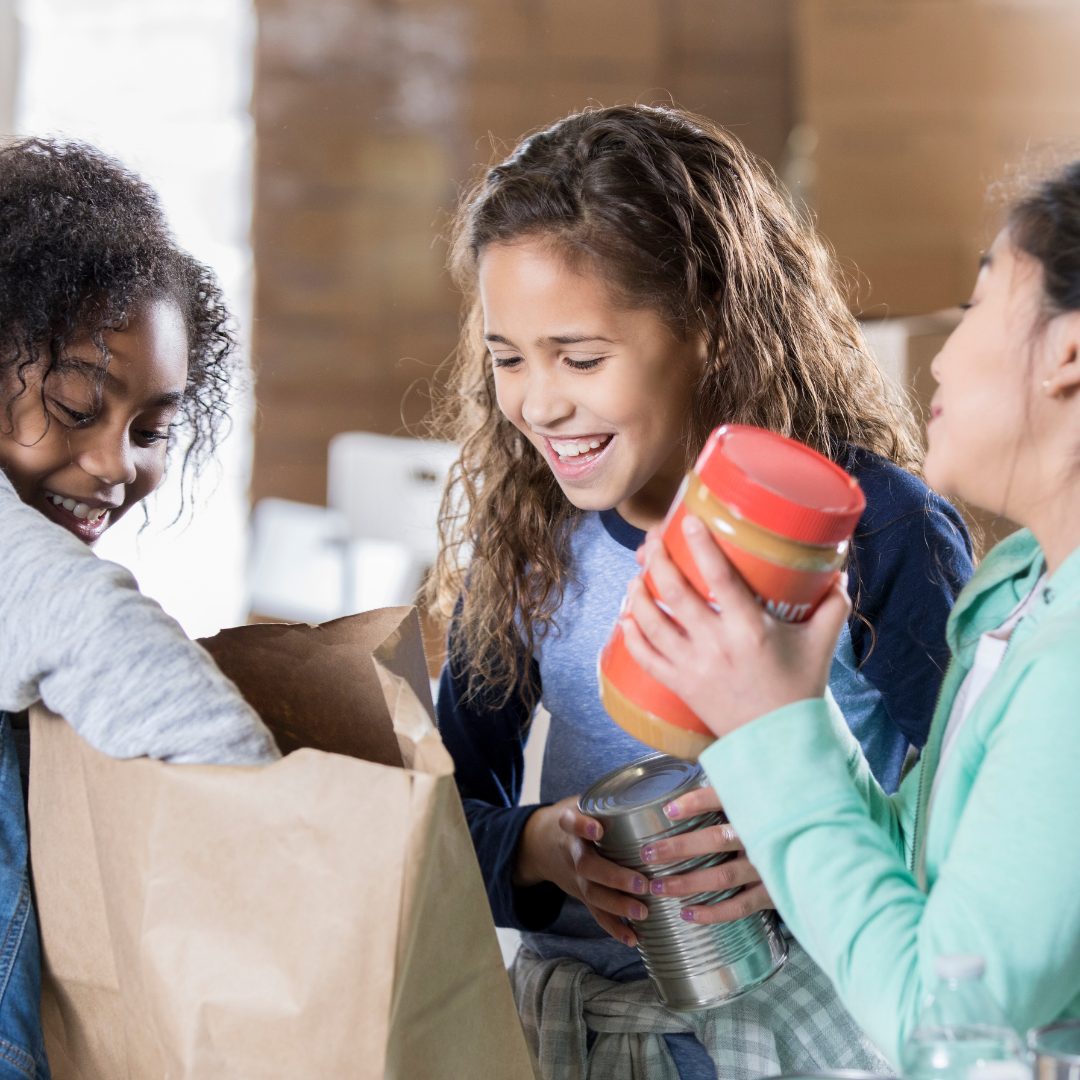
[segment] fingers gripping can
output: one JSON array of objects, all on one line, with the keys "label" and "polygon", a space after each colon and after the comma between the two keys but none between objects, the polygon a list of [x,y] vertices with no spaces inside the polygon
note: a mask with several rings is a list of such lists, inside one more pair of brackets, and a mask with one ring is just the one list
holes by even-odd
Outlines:
[{"label": "fingers gripping can", "polygon": [[[851,536],[865,508],[865,498],[856,480],[816,451],[782,435],[751,427],[726,425],[713,432],[680,489],[663,525],[662,542],[673,560],[701,596],[712,599],[685,541],[681,525],[687,514],[697,514],[763,606],[776,617],[793,623],[806,620],[832,586],[847,558]],[[631,657],[618,624],[599,657],[600,694],[607,712],[630,734],[658,750],[692,760],[715,739],[711,732],[678,696],[645,673]],[[652,596],[659,598],[647,566],[643,578]]]},{"label": "fingers gripping can", "polygon": [[[759,912],[734,922],[706,925],[684,921],[681,909],[692,904],[711,904],[738,893],[736,888],[684,897],[651,896],[643,899],[649,911],[647,919],[630,923],[638,937],[640,955],[661,1004],[678,1011],[696,1011],[715,1007],[754,988],[780,969],[788,954],[774,911]],[[663,812],[664,804],[708,783],[700,765],[656,752],[613,771],[597,780],[578,801],[581,812],[601,822],[604,833],[596,845],[602,856],[638,872],[650,880],[717,867],[735,856],[733,852],[719,852],[667,864],[644,864],[639,856],[643,845],[727,821],[722,812],[706,813],[674,824]]]}]

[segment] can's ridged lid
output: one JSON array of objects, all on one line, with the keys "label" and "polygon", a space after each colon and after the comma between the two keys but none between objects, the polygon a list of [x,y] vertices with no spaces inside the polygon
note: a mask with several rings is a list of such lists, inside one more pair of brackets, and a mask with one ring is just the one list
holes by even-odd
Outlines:
[{"label": "can's ridged lid", "polygon": [[1072,1065],[1080,1065],[1080,1019],[1072,1019],[1053,1023],[1029,1032],[1028,1037],[1029,1047],[1038,1055],[1051,1058]]},{"label": "can's ridged lid", "polygon": [[806,445],[771,431],[743,425],[724,425],[711,434],[694,467],[699,478],[733,513],[789,539],[820,545],[836,544],[850,537],[865,508],[865,497],[857,481],[837,465]]},{"label": "can's ridged lid", "polygon": [[580,799],[579,805],[583,813],[603,819],[634,812],[650,806],[660,806],[699,786],[703,771],[699,764],[660,753],[655,753],[612,771],[594,782]]}]

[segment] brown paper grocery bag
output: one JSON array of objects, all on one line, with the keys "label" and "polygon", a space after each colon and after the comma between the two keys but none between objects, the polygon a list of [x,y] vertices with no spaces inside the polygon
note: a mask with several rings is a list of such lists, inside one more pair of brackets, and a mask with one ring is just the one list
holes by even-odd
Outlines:
[{"label": "brown paper grocery bag", "polygon": [[287,757],[267,768],[173,765],[143,759],[119,761],[94,751],[62,720],[38,705],[32,712],[30,819],[33,873],[43,942],[43,1014],[47,1051],[55,1080],[354,1080],[385,1077],[391,1080],[534,1080],[535,1065],[520,1027],[447,754],[435,729],[416,609],[394,607],[320,625],[258,625],[227,630],[203,643],[271,727]]}]

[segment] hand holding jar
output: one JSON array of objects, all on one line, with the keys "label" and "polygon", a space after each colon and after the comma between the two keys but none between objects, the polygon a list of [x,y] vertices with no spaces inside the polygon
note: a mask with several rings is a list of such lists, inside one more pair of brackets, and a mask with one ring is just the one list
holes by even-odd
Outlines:
[{"label": "hand holding jar", "polygon": [[694,759],[716,737],[787,703],[824,693],[836,640],[850,609],[841,568],[846,560],[852,532],[866,505],[857,482],[827,458],[790,438],[759,429],[725,424],[711,435],[665,520],[659,541],[647,546],[643,575],[629,584],[627,605],[599,661],[602,701],[614,719],[643,742],[676,756]]},{"label": "hand holding jar", "polygon": [[630,584],[627,607],[620,622],[628,652],[645,673],[675,693],[718,738],[767,713],[801,700],[825,695],[837,640],[851,609],[844,576],[837,578],[808,621],[790,624],[771,615],[760,605],[698,519],[688,516],[681,522],[685,540],[713,600],[708,603],[689,583],[661,545],[649,558],[649,569],[664,611],[638,578]]}]

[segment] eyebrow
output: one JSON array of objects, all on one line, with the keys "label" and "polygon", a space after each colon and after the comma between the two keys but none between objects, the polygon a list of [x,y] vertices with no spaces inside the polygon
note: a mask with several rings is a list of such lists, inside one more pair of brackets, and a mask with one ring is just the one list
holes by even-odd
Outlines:
[{"label": "eyebrow", "polygon": [[[568,345],[594,341],[609,344],[615,344],[612,340],[598,335],[559,335],[541,338],[537,340],[537,345]],[[484,341],[501,344],[511,347],[516,347],[506,338],[497,334],[484,334]]]},{"label": "eyebrow", "polygon": [[[77,357],[69,357],[70,362],[79,366],[89,378],[96,379],[102,376],[105,385],[122,386],[120,380],[105,368],[103,373],[100,364]],[[178,390],[164,392],[148,404],[146,408],[163,408],[176,406],[182,403],[184,399],[184,391]]]},{"label": "eyebrow", "polygon": [[989,253],[985,253],[980,257],[979,264],[979,270],[991,265],[992,261],[992,255]]}]

